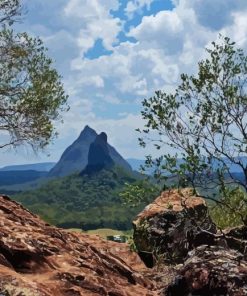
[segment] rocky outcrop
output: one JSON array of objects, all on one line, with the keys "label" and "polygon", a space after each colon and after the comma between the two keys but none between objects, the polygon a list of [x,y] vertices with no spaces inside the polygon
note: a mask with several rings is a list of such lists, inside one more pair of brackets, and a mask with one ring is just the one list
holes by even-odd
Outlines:
[{"label": "rocky outcrop", "polygon": [[126,245],[105,241],[95,236],[94,237],[84,234],[69,232],[49,225],[44,222],[37,216],[31,213],[20,205],[6,196],[0,196],[0,294],[15,296],[19,295],[52,296],[60,296],[64,295],[69,296],[105,295],[109,296],[156,295],[154,284],[136,271],[136,268],[140,269],[145,268],[135,254],[130,252]]},{"label": "rocky outcrop", "polygon": [[88,163],[86,167],[81,173],[81,175],[88,174],[93,174],[102,170],[103,169],[110,169],[113,165],[114,167],[114,162],[111,157],[109,151],[107,143],[107,136],[106,134],[102,132],[101,134],[97,136],[95,140],[90,146],[88,154]]},{"label": "rocky outcrop", "polygon": [[197,248],[191,252],[189,258],[171,284],[165,289],[161,295],[170,296],[189,296],[194,295],[237,296],[243,296],[247,295],[247,262],[243,260],[243,255],[236,251],[229,249],[221,248],[217,246],[213,246],[209,247],[204,245]]},{"label": "rocky outcrop", "polygon": [[217,230],[209,217],[205,201],[201,198],[193,195],[191,189],[184,189],[180,191],[176,190],[172,190],[164,192],[151,204],[144,209],[137,217],[134,222],[134,240],[140,255],[140,256],[149,267],[156,266],[147,274],[151,278],[157,281],[156,286],[161,291],[159,295],[168,296],[204,296],[212,295],[219,296],[247,296],[247,230],[246,226],[241,226],[221,231]]},{"label": "rocky outcrop", "polygon": [[140,256],[148,267],[152,267],[157,261],[162,261],[174,264],[183,262],[190,250],[200,245],[213,243],[214,238],[211,234],[216,233],[216,228],[209,217],[206,204],[204,198],[193,196],[191,189],[182,189],[181,191],[173,190],[162,192],[161,196],[157,198],[154,202],[147,206],[136,218],[133,223],[134,229],[134,241]]}]

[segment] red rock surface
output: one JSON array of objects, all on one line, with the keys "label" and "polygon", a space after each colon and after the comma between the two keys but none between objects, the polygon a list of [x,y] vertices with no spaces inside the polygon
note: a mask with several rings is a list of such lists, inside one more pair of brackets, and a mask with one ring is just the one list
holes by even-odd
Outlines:
[{"label": "red rock surface", "polygon": [[230,296],[247,296],[247,261],[245,261],[242,254],[234,250],[218,247],[220,246],[207,246],[203,245],[193,250],[173,281],[168,287],[166,287],[161,295],[168,296],[173,296],[210,295],[221,296],[225,295]]},{"label": "red rock surface", "polygon": [[188,252],[198,245],[207,244],[211,238],[210,234],[216,233],[216,228],[208,214],[206,202],[203,198],[193,195],[193,191],[189,188],[178,190],[169,190],[162,192],[160,196],[140,213],[133,222],[134,232],[134,241],[140,256],[147,266],[151,267],[161,261],[172,264],[182,263],[187,256]]},{"label": "red rock surface", "polygon": [[171,190],[163,191],[159,197],[158,197],[151,203],[147,206],[145,208],[135,219],[134,223],[137,223],[139,219],[151,217],[162,212],[167,211],[173,211],[178,212],[182,211],[186,208],[190,209],[202,207],[203,209],[207,207],[204,199],[200,197],[193,196],[193,191],[189,188],[179,190],[173,189]]},{"label": "red rock surface", "polygon": [[20,295],[31,296],[60,296],[64,295],[69,296],[89,296],[101,295],[116,296],[157,295],[155,287],[151,281],[144,278],[137,270],[144,270],[145,268],[139,258],[128,250],[128,245],[105,241],[96,236],[69,232],[49,225],[14,201],[5,196],[0,196],[0,294],[15,296]]}]

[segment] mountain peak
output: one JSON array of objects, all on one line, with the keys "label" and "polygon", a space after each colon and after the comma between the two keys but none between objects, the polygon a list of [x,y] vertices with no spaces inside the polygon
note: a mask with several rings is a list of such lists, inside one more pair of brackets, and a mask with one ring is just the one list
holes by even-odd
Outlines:
[{"label": "mountain peak", "polygon": [[107,137],[106,133],[102,133],[98,135],[95,130],[88,125],[86,125],[82,131],[79,136],[63,153],[59,161],[50,171],[48,175],[50,177],[55,177],[66,176],[76,172],[81,172],[86,167],[88,163],[89,149],[92,143],[98,143],[102,147],[107,148],[107,154],[115,164],[122,167],[128,171],[132,171],[131,167],[113,147],[107,143]]},{"label": "mountain peak", "polygon": [[84,131],[95,131],[88,125],[86,125],[83,130]]},{"label": "mountain peak", "polygon": [[85,135],[92,135],[96,137],[97,135],[96,131],[90,127],[91,126],[86,125],[83,130],[82,130],[80,134],[79,139],[83,137],[85,137]]},{"label": "mountain peak", "polygon": [[98,141],[103,141],[101,142],[107,143],[107,134],[104,132],[100,133],[99,136],[95,139],[97,140],[98,138]]}]

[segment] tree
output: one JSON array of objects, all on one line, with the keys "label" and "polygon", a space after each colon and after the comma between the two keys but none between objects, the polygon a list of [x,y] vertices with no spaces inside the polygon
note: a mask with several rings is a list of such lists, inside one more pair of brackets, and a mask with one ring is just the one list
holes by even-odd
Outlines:
[{"label": "tree", "polygon": [[0,24],[3,25],[11,25],[16,21],[18,20],[21,15],[21,10],[22,8],[20,0],[0,0]]},{"label": "tree", "polygon": [[[233,194],[237,187],[241,189],[245,197],[247,192],[247,160],[246,156],[247,150],[247,57],[242,49],[237,49],[235,43],[228,38],[220,36],[218,42],[212,42],[211,47],[206,49],[209,57],[199,62],[197,75],[182,74],[180,84],[172,95],[161,91],[156,91],[154,96],[143,101],[142,116],[146,122],[144,130],[138,130],[144,134],[139,139],[140,143],[144,148],[150,140],[161,153],[159,158],[153,159],[149,156],[146,161],[147,166],[156,165],[156,175],[165,182],[169,175],[176,176],[175,180],[176,186],[192,186],[195,192],[199,193],[208,199],[215,201],[233,212],[237,210],[228,200],[230,190]],[[242,223],[246,221],[247,213],[239,212]],[[235,175],[234,170],[240,173]],[[247,199],[243,198],[245,204]]]},{"label": "tree", "polygon": [[66,103],[67,99],[61,82],[61,78],[53,67],[52,61],[47,55],[47,51],[40,39],[31,37],[26,33],[15,33],[11,26],[18,20],[21,14],[21,5],[19,0],[0,0],[0,103],[0,131],[4,139],[0,144],[0,148],[8,146],[14,147],[26,143],[32,146],[33,149],[44,148],[56,134],[53,122],[60,118],[60,112],[67,109]]}]

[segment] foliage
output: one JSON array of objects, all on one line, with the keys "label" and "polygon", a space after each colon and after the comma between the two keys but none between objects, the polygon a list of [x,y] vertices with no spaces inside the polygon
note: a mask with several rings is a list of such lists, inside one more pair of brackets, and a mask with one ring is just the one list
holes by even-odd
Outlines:
[{"label": "foliage", "polygon": [[21,11],[20,1],[14,0],[6,1],[4,0],[0,2],[0,62],[1,66],[0,71],[0,130],[5,137],[4,142],[0,143],[0,148],[8,146],[14,147],[24,143],[31,145],[33,149],[44,148],[56,134],[53,124],[54,120],[59,119],[60,112],[67,109],[66,105],[67,97],[64,92],[61,78],[53,67],[51,59],[47,55],[47,51],[40,39],[29,36],[26,32],[20,33],[15,33],[11,27]]},{"label": "foliage", "polygon": [[214,222],[219,228],[223,229],[229,227],[233,227],[238,226],[242,224],[247,212],[247,196],[245,192],[239,188],[232,189],[228,188],[226,191],[224,198],[221,203],[211,204],[210,209],[210,215]]},{"label": "foliage", "polygon": [[155,197],[157,197],[160,192],[160,188],[156,185],[147,180],[142,180],[133,184],[126,183],[124,189],[120,194],[120,197],[123,199],[124,203],[134,207],[138,206],[139,204],[144,202],[146,204],[150,203],[153,199]]},{"label": "foliage", "polygon": [[43,185],[38,189],[17,194],[13,198],[22,203],[25,207],[38,214],[44,219],[50,223],[66,228],[80,228],[86,230],[101,228],[108,228],[126,230],[131,228],[131,222],[137,213],[141,210],[144,205],[143,202],[137,209],[130,209],[127,205],[123,205],[122,200],[119,195],[123,188],[126,182],[131,183],[137,182],[136,176],[130,173],[125,171],[121,168],[116,167],[110,170],[103,170],[96,174],[90,176],[86,175],[80,176],[76,174],[61,178],[52,180]]},{"label": "foliage", "polygon": [[18,21],[21,15],[21,8],[22,8],[20,0],[0,0],[0,25],[3,26],[9,26],[13,25],[14,22]]},{"label": "foliage", "polygon": [[[142,116],[146,123],[144,130],[140,131],[144,135],[139,139],[141,144],[144,148],[151,140],[157,149],[161,151],[161,155],[158,159],[147,158],[147,165],[156,165],[155,176],[165,182],[168,175],[177,176],[176,182],[178,187],[190,186],[204,194],[206,198],[214,199],[211,194],[216,187],[220,199],[224,201],[226,192],[225,187],[230,186],[241,187],[246,193],[247,187],[247,165],[245,156],[247,151],[247,97],[246,93],[247,79],[247,58],[242,49],[236,48],[235,43],[231,42],[229,38],[220,36],[218,43],[213,41],[211,47],[207,49],[208,57],[198,63],[198,75],[181,74],[181,82],[173,94],[168,94],[161,91],[156,91],[154,96],[143,101],[143,107]],[[242,173],[243,178],[237,178],[229,168],[233,166],[237,167]]]},{"label": "foliage", "polygon": [[138,252],[137,248],[134,241],[133,236],[130,236],[128,240],[128,242],[129,248],[131,252]]}]

